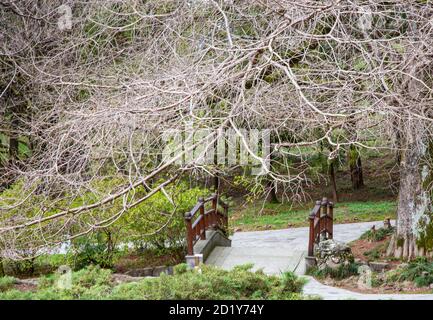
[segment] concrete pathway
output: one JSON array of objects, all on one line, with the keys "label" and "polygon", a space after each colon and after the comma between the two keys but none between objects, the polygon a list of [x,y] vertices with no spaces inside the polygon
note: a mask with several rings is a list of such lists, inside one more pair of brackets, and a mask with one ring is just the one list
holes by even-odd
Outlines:
[{"label": "concrete pathway", "polygon": [[[246,232],[237,232],[231,237],[232,241],[232,247],[216,247],[207,259],[205,263],[215,265],[226,269],[230,269],[237,265],[252,263],[254,264],[253,270],[261,269],[268,274],[278,274],[284,271],[292,271],[299,275],[305,275],[305,266],[304,259],[308,242],[308,228],[297,228],[277,230]],[[433,300],[433,295],[425,294],[422,295],[418,294],[363,294],[324,285],[310,277],[306,277],[310,279],[304,288],[304,294],[309,295],[319,296],[323,299],[330,299],[334,300],[343,299],[360,299],[364,300],[391,299],[429,299]],[[334,239],[338,241],[349,242],[357,239],[375,224],[377,228],[383,225],[382,221],[359,223],[334,225]]]}]

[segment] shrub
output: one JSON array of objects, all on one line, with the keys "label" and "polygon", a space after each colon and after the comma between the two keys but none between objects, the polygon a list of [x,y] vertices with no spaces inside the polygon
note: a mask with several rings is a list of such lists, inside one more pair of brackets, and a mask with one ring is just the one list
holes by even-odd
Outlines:
[{"label": "shrub", "polygon": [[[199,197],[207,196],[209,192],[207,189],[191,188],[185,183],[180,183],[177,185],[173,185],[166,188],[166,192],[172,196],[174,203],[171,203],[162,191],[157,193],[141,204],[129,210],[124,220],[128,236],[128,240],[136,244],[136,248],[146,246],[149,248],[163,250],[168,247],[177,247],[184,244],[185,236],[185,231],[184,214],[190,210],[196,204]],[[166,226],[162,229],[161,230],[161,226]]]},{"label": "shrub", "polygon": [[387,281],[398,281],[396,282],[410,281],[414,282],[418,287],[423,287],[428,286],[433,283],[433,263],[424,257],[419,257],[409,263],[401,268],[388,272],[387,277]]},{"label": "shrub", "polygon": [[251,265],[236,267],[229,271],[224,270],[211,266],[203,265],[198,269],[193,270],[187,269],[184,266],[176,268],[177,272],[174,276],[163,275],[159,278],[147,279],[137,283],[124,284],[114,288],[111,298],[116,299],[200,299],[293,299],[300,298],[300,292],[304,282],[292,273],[285,274],[281,277],[265,275],[262,271],[250,272]]},{"label": "shrub", "polygon": [[0,292],[5,291],[11,288],[16,283],[16,279],[13,277],[7,276],[5,276],[0,278]]},{"label": "shrub", "polygon": [[110,280],[111,271],[92,266],[73,273],[72,278],[72,285],[71,289],[61,290],[54,285],[59,276],[55,274],[41,279],[38,291],[34,292],[23,292],[13,289],[0,292],[0,299],[142,299],[301,299],[301,291],[304,281],[292,273],[285,273],[281,276],[267,276],[261,271],[251,272],[251,265],[237,267],[230,271],[223,270],[212,266],[203,265],[199,268],[193,269],[188,268],[184,263],[175,267],[175,274],[171,276],[163,274],[156,278],[146,278],[138,282],[115,285]]},{"label": "shrub", "polygon": [[68,255],[68,265],[72,265],[74,270],[79,270],[90,265],[97,265],[104,268],[109,268],[113,267],[114,263],[120,252],[116,249],[109,249],[106,241],[105,236],[102,232],[97,232],[85,237],[79,238],[74,240],[70,253]]}]

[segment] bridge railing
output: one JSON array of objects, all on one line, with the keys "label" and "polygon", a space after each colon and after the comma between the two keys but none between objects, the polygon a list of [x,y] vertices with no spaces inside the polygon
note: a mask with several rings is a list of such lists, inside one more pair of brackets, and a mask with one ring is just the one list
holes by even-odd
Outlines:
[{"label": "bridge railing", "polygon": [[315,205],[309,216],[309,237],[308,252],[308,256],[314,256],[314,245],[318,243],[322,238],[327,239],[333,239],[333,212],[334,204],[324,197],[322,201],[318,200]]},{"label": "bridge railing", "polygon": [[[185,215],[185,220],[187,232],[187,249],[188,255],[194,255],[194,246],[199,239],[206,240],[206,230],[213,229],[219,229],[225,232],[228,230],[228,205],[221,200],[219,194],[214,194],[207,198],[199,198],[197,203],[190,212]],[[211,204],[211,208],[206,211],[206,204]]]}]

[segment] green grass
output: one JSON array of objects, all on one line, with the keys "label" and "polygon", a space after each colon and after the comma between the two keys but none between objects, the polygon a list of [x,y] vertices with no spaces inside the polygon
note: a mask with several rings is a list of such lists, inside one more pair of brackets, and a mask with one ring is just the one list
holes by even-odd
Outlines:
[{"label": "green grass", "polygon": [[[231,227],[234,229],[241,229],[242,231],[253,230],[263,230],[264,228],[281,229],[291,227],[297,227],[308,226],[308,216],[314,205],[310,204],[309,206],[298,208],[291,208],[286,204],[277,204],[267,203],[262,207],[263,203],[255,203],[239,209],[234,208],[231,214]],[[336,204],[334,211],[334,223],[349,223],[384,220],[386,218],[395,218],[396,204],[394,201],[377,201],[375,202],[348,202]]]}]

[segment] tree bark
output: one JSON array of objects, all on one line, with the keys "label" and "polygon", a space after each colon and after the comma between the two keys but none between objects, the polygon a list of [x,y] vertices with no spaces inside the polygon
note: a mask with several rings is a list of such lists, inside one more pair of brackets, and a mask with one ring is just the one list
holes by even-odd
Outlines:
[{"label": "tree bark", "polygon": [[220,188],[220,178],[218,173],[215,173],[214,178],[213,176],[214,192],[217,194],[219,194]]},{"label": "tree bark", "polygon": [[339,199],[338,198],[338,194],[336,180],[335,167],[333,162],[332,161],[329,165],[329,174],[331,182],[333,198],[334,203],[337,203]]},{"label": "tree bark", "polygon": [[400,188],[398,198],[398,202],[396,231],[388,249],[388,254],[397,258],[402,259],[409,260],[415,257],[427,255],[431,257],[433,246],[433,227],[431,194],[430,185],[433,179],[431,167],[432,142],[425,143],[417,129],[412,129],[407,138],[404,149],[401,153],[400,176]]},{"label": "tree bark", "polygon": [[0,257],[0,277],[4,277],[5,275],[3,263],[3,258]]},{"label": "tree bark", "polygon": [[362,164],[361,158],[359,152],[356,148],[356,147],[352,145],[350,146],[349,155],[349,162],[351,178],[352,186],[353,190],[357,190],[363,187],[364,185],[363,175]]},{"label": "tree bark", "polygon": [[272,180],[268,180],[266,189],[268,190],[267,193],[266,201],[272,203],[279,203],[278,196],[277,197],[275,182]]}]

